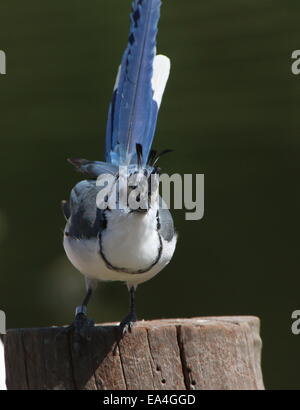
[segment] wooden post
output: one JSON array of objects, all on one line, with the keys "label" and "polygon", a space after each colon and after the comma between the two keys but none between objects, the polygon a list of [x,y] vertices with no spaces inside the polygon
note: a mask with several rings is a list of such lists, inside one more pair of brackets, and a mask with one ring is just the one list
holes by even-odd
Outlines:
[{"label": "wooden post", "polygon": [[259,334],[259,319],[255,317],[246,316],[242,317],[213,317],[185,319],[169,319],[138,322],[131,333],[126,334],[123,339],[118,341],[115,324],[99,325],[92,329],[91,339],[78,349],[76,349],[71,335],[62,331],[60,327],[30,329],[13,329],[8,331],[5,337],[5,345],[7,384],[7,389],[86,389],[91,390],[114,389],[154,389],[159,390],[172,389],[264,389],[260,365],[261,351],[261,340]]}]

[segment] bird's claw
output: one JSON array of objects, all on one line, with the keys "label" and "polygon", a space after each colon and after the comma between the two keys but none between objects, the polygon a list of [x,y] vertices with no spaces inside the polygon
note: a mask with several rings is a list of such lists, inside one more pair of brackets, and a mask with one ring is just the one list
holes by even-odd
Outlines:
[{"label": "bird's claw", "polygon": [[133,313],[129,313],[121,322],[119,325],[119,329],[121,334],[123,335],[129,332],[130,334],[132,331],[132,329],[135,324],[137,320],[137,318],[135,314]]},{"label": "bird's claw", "polygon": [[81,313],[77,313],[77,314],[74,321],[69,327],[72,332],[73,332],[74,336],[74,341],[90,341],[91,339],[90,331],[93,326],[94,328],[94,321],[88,318],[85,314]]},{"label": "bird's claw", "polygon": [[94,327],[94,321],[90,319],[83,313],[77,313],[73,322],[68,326],[63,329],[56,337],[60,337],[65,334],[70,335],[75,351],[79,351],[80,347],[91,340],[91,328]]}]

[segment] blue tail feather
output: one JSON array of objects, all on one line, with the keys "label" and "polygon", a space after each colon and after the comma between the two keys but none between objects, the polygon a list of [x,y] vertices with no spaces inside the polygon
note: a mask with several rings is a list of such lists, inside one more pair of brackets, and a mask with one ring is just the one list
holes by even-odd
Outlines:
[{"label": "blue tail feather", "polygon": [[109,110],[106,138],[106,161],[116,165],[123,164],[136,163],[136,144],[141,144],[143,149],[143,163],[146,164],[153,140],[158,111],[159,107],[157,101],[153,99],[154,92],[152,84],[153,64],[156,53],[156,43],[157,27],[160,15],[161,0],[134,0],[132,4],[131,23],[128,45],[123,55],[115,88]]}]

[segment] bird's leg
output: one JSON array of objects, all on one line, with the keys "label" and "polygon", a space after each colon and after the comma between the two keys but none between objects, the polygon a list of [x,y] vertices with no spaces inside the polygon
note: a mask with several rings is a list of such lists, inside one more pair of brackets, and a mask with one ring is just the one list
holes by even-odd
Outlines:
[{"label": "bird's leg", "polygon": [[87,314],[87,308],[88,302],[89,302],[93,292],[93,289],[90,287],[88,287],[86,295],[81,305],[77,306],[75,312],[75,319],[71,326],[73,327],[76,334],[80,337],[84,339],[89,340],[89,329],[94,326],[94,324],[93,320],[88,319]]},{"label": "bird's leg", "polygon": [[79,349],[81,342],[90,341],[90,330],[94,325],[93,320],[88,319],[87,315],[87,306],[93,292],[93,287],[87,282],[87,291],[84,299],[81,305],[76,307],[75,314],[75,320],[68,326],[63,328],[57,335],[57,337],[60,337],[67,333],[72,335],[74,346],[76,350],[80,350]]},{"label": "bird's leg", "polygon": [[136,312],[135,299],[135,295],[136,289],[134,286],[130,286],[129,290],[130,294],[130,312],[121,322],[119,326],[120,329],[122,334],[127,332],[127,331],[131,332],[134,324],[137,320]]},{"label": "bird's leg", "polygon": [[91,298],[93,291],[97,285],[97,281],[86,278],[86,285],[87,291],[83,301],[81,305],[77,306],[75,312],[75,319],[68,329],[70,331],[72,331],[74,344],[78,347],[82,342],[89,341],[91,337],[90,336],[90,330],[94,325],[94,321],[89,319],[87,316],[87,306]]}]

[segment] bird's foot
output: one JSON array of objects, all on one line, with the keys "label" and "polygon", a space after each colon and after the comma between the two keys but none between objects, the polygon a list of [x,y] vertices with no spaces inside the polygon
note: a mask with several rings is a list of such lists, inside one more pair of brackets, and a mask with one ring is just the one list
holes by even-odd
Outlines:
[{"label": "bird's foot", "polygon": [[132,331],[133,325],[137,322],[137,318],[135,312],[130,312],[120,323],[117,328],[117,341],[113,350],[113,355],[115,356],[117,352],[117,347],[119,343],[125,334],[133,332]]},{"label": "bird's foot", "polygon": [[62,333],[66,334],[66,333],[70,335],[72,340],[73,346],[76,351],[79,351],[81,346],[87,342],[91,340],[91,330],[94,326],[94,321],[90,319],[86,316],[86,306],[79,306],[76,308],[75,319],[68,327],[64,328]]},{"label": "bird's foot", "polygon": [[137,320],[136,314],[134,312],[130,312],[121,322],[119,325],[119,330],[122,335],[123,335],[129,332],[130,334],[132,331],[132,329]]},{"label": "bird's foot", "polygon": [[77,313],[75,317],[75,319],[69,327],[70,331],[74,334],[74,341],[90,341],[91,337],[90,332],[92,327],[94,327],[94,321],[90,319],[83,313]]}]

